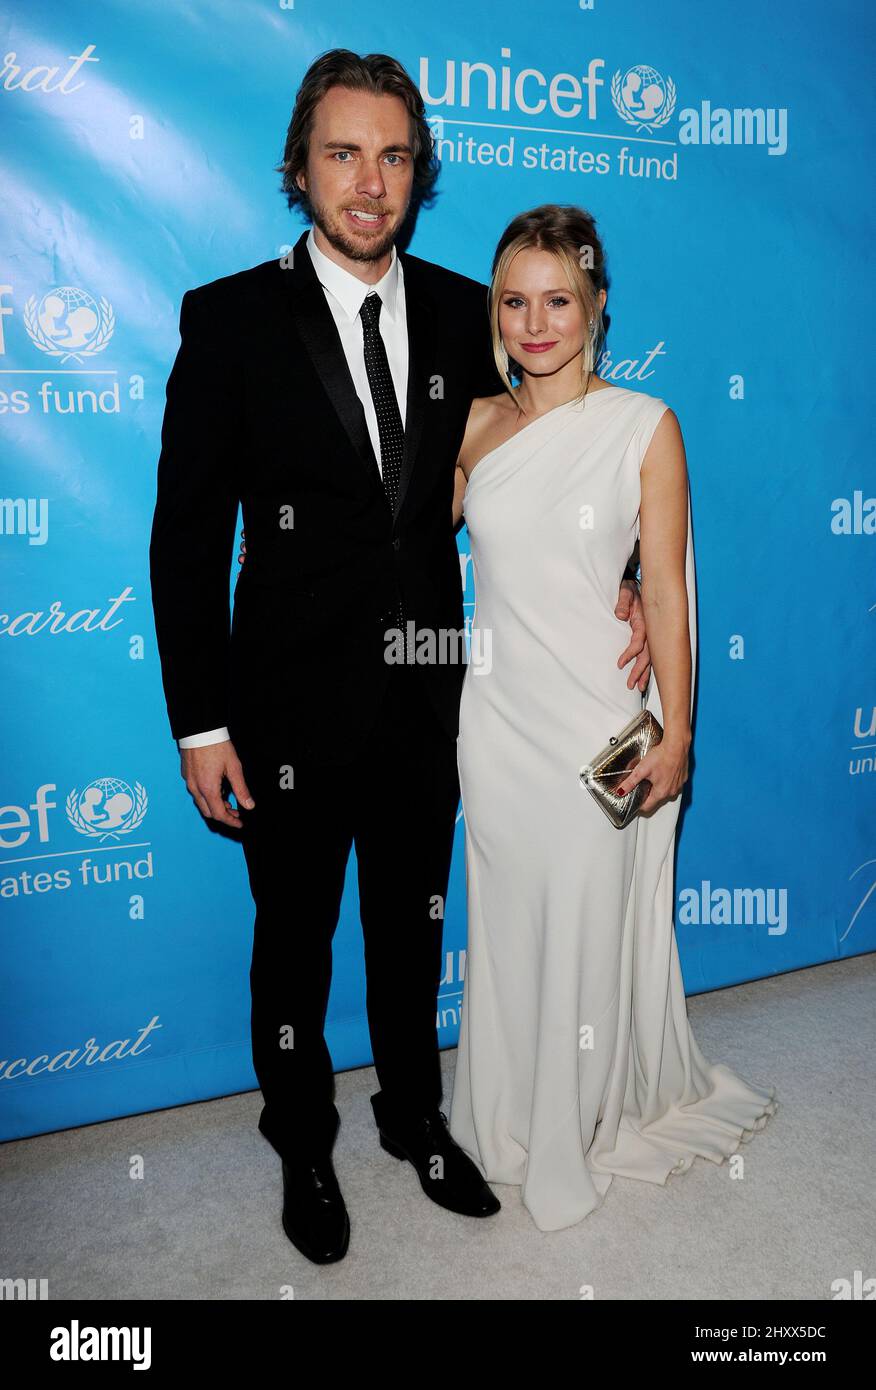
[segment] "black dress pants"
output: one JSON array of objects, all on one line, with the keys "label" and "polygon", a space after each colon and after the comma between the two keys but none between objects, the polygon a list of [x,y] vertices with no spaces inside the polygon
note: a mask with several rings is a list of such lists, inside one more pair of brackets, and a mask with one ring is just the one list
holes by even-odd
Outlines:
[{"label": "black dress pants", "polygon": [[348,764],[330,767],[307,762],[293,768],[293,787],[280,789],[280,771],[265,754],[240,756],[256,809],[242,812],[244,850],[256,913],[250,978],[253,1063],[265,1103],[258,1126],[281,1156],[291,1163],[330,1152],[338,1124],[332,1061],[323,1035],[332,973],[332,949],[351,846],[355,845],[367,984],[366,1006],[373,1056],[384,1104],[403,1116],[421,1114],[440,1103],[442,1094],[436,1016],[440,978],[443,918],[459,793],[455,742],[440,725],[416,666],[392,666],[378,721]]}]

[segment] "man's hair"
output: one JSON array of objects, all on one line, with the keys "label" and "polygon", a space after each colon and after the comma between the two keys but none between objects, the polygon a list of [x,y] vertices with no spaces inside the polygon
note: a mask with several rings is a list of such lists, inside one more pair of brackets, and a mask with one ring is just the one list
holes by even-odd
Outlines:
[{"label": "man's hair", "polygon": [[421,94],[409,75],[398,61],[387,55],[378,53],[361,56],[345,49],[333,49],[323,54],[310,65],[298,90],[286,137],[283,159],[275,170],[282,175],[281,187],[290,210],[298,206],[310,217],[313,212],[307,194],[299,188],[296,180],[299,173],[306,170],[309,143],[317,104],[332,87],[339,87],[381,95],[392,95],[400,98],[409,112],[414,171],[412,201],[422,202],[432,189],[438,174],[438,164]]}]

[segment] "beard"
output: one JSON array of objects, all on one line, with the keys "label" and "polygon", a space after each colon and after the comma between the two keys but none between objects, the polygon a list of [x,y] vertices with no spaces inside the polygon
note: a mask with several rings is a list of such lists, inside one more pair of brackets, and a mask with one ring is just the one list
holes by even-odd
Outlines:
[{"label": "beard", "polygon": [[[310,210],[313,220],[333,247],[351,260],[369,262],[380,260],[393,247],[397,225],[390,227],[379,236],[358,241],[354,239],[342,221],[343,214],[311,202]],[[387,212],[386,208],[377,208],[364,211]]]}]

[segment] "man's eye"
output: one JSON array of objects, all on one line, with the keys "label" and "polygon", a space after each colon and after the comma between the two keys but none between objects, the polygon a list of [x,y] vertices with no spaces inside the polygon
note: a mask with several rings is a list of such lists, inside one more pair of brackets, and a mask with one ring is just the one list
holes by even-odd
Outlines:
[{"label": "man's eye", "polygon": [[340,161],[345,162],[347,157],[350,155],[351,151],[335,151],[335,158]]},{"label": "man's eye", "polygon": [[387,160],[394,161],[396,165],[403,163],[403,157],[399,154],[391,154],[387,156]]}]

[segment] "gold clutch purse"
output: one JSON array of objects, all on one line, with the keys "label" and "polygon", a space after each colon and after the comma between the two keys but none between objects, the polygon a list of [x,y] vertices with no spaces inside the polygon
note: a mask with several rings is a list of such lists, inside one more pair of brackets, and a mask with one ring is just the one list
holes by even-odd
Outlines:
[{"label": "gold clutch purse", "polygon": [[624,828],[634,819],[652,784],[645,778],[624,796],[617,795],[615,788],[622,783],[623,776],[634,768],[650,749],[662,740],[664,729],[649,710],[644,709],[626,725],[592,761],[579,770],[579,779],[616,828]]}]

